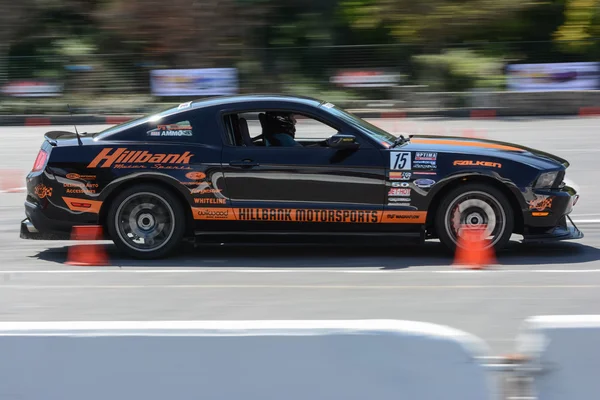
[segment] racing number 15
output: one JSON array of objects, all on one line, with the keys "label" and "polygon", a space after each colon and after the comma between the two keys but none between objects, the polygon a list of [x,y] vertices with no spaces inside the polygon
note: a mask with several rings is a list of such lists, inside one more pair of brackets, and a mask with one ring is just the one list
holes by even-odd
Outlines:
[{"label": "racing number 15", "polygon": [[390,152],[390,170],[411,170],[411,152]]}]

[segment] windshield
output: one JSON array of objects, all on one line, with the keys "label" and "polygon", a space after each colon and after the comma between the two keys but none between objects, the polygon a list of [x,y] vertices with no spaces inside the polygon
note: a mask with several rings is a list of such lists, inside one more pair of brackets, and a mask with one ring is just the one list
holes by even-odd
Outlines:
[{"label": "windshield", "polygon": [[180,107],[172,107],[172,106],[167,109],[165,109],[156,113],[148,115],[119,124],[97,133],[96,133],[91,137],[95,138],[99,138],[104,137],[123,130],[128,128],[149,122],[157,121],[166,116],[180,109]]},{"label": "windshield", "polygon": [[372,138],[385,145],[392,145],[396,139],[396,137],[388,132],[356,116],[355,115],[336,106],[328,104],[322,105],[329,109],[332,114],[334,114],[346,122],[359,129]]}]

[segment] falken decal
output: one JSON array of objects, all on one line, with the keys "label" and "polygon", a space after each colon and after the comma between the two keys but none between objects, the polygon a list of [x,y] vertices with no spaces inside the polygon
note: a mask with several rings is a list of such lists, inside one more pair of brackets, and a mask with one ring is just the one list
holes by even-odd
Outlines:
[{"label": "falken decal", "polygon": [[495,168],[502,168],[502,164],[494,162],[483,161],[461,160],[457,160],[453,162],[454,167],[455,166],[479,166]]}]

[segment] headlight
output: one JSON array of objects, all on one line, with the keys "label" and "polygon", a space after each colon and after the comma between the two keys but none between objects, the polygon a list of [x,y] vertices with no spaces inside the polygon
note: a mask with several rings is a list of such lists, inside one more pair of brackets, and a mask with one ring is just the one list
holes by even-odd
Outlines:
[{"label": "headlight", "polygon": [[537,180],[533,188],[540,189],[552,188],[552,187],[558,177],[559,171],[553,171],[551,172],[546,172],[540,175]]}]

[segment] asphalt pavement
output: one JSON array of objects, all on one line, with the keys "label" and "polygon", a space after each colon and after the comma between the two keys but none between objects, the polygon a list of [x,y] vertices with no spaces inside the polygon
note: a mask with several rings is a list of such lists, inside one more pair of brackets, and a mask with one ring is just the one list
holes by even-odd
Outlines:
[{"label": "asphalt pavement", "polygon": [[[514,350],[514,338],[523,319],[533,315],[552,314],[600,314],[600,219],[597,163],[600,156],[600,118],[566,118],[538,119],[516,118],[489,121],[430,119],[378,120],[371,121],[393,132],[467,136],[472,135],[522,144],[563,156],[572,163],[567,175],[579,186],[582,196],[573,213],[573,217],[586,236],[583,240],[526,247],[515,240],[506,251],[498,255],[498,264],[485,271],[461,271],[452,266],[452,258],[444,253],[435,241],[418,248],[393,242],[298,245],[242,244],[184,246],[181,252],[169,259],[143,262],[122,257],[110,243],[106,244],[112,265],[108,267],[73,267],[65,264],[69,242],[28,241],[19,239],[19,223],[23,216],[24,193],[0,193],[0,321],[76,320],[164,320],[334,319],[395,318],[439,323],[468,331],[486,340],[496,355]],[[0,127],[0,175],[24,173],[31,168],[45,131],[72,128],[67,127]],[[103,127],[84,126],[79,131],[95,131]]]}]

